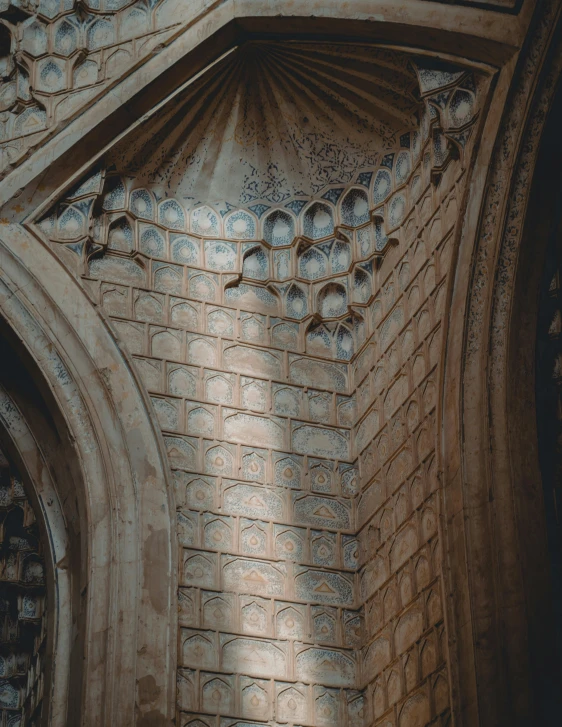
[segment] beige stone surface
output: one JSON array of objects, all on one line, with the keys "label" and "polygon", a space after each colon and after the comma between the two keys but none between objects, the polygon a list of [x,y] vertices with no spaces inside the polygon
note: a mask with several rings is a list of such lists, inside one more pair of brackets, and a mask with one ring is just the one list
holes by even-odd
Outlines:
[{"label": "beige stone surface", "polygon": [[[0,90],[2,134],[0,306],[14,350],[30,367],[62,443],[59,450],[71,462],[77,495],[70,497],[67,478],[55,467],[52,485],[65,515],[53,530],[80,543],[80,558],[69,570],[69,596],[57,596],[61,641],[49,643],[55,665],[49,673],[51,724],[64,723],[68,689],[83,680],[68,723],[125,725],[350,727],[499,724],[511,678],[520,691],[513,714],[526,715],[533,697],[525,659],[516,668],[501,655],[525,653],[518,636],[496,638],[497,633],[525,631],[526,576],[520,572],[508,428],[500,416],[509,393],[502,342],[514,283],[503,279],[503,258],[519,242],[504,241],[504,215],[513,220],[512,173],[534,167],[518,151],[539,142],[523,135],[536,97],[545,116],[558,68],[547,59],[555,44],[560,3],[490,3],[276,1],[71,3],[41,1],[0,8],[12,41]],[[40,452],[49,450],[32,421],[32,395],[18,405]],[[69,650],[69,617],[79,623]],[[31,471],[26,486],[35,492],[39,475]],[[55,522],[48,513],[37,515],[47,529]],[[84,654],[75,677],[70,666]]]}]

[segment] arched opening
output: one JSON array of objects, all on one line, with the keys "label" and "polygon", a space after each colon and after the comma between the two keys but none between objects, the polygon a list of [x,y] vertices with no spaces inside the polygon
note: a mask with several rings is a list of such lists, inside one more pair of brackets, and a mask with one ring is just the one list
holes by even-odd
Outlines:
[{"label": "arched opening", "polygon": [[85,602],[81,594],[87,581],[84,565],[84,545],[80,522],[84,522],[84,503],[80,503],[80,489],[76,485],[81,475],[79,462],[64,418],[41,373],[3,320],[0,325],[0,476],[0,529],[3,566],[0,577],[0,618],[5,617],[0,649],[4,671],[0,675],[0,706],[5,724],[11,727],[80,724],[85,640]]},{"label": "arched opening", "polygon": [[[562,317],[562,145],[557,133],[562,121],[562,90],[559,90],[542,143],[541,156],[534,178],[528,227],[532,227],[527,238],[529,242],[538,243],[537,262],[544,260],[542,275],[539,279],[539,289],[536,334],[536,422],[538,442],[538,453],[544,501],[545,529],[548,553],[548,589],[541,594],[543,601],[536,614],[537,619],[548,617],[550,628],[544,632],[544,642],[538,646],[538,684],[545,711],[546,724],[556,724],[560,718],[560,689],[562,681],[562,388]],[[542,222],[537,225],[530,223],[537,214]],[[545,653],[546,659],[539,656]]]},{"label": "arched opening", "polygon": [[174,632],[172,595],[175,587],[168,478],[143,396],[129,367],[96,312],[74,283],[57,264],[48,274],[53,258],[36,247],[28,258],[24,246],[14,256],[10,246],[18,241],[13,229],[0,243],[3,251],[0,272],[0,447],[21,473],[37,517],[45,549],[47,580],[53,594],[48,611],[44,703],[49,713],[40,724],[61,725],[109,724],[127,727],[148,713],[151,724],[166,725],[171,707],[174,671],[170,664]]},{"label": "arched opening", "polygon": [[[545,264],[541,287],[537,332],[536,407],[539,456],[544,497],[546,526],[552,583],[552,603],[545,602],[545,610],[552,611],[553,617],[554,637],[559,660],[562,654],[562,475],[561,427],[561,374],[560,367],[562,360],[560,309],[562,302],[562,252],[559,221],[554,225],[547,248]],[[550,688],[559,689],[559,678],[555,678]],[[547,683],[551,681],[547,675]]]},{"label": "arched opening", "polygon": [[[47,652],[49,600],[47,590],[44,555],[35,512],[25,492],[21,475],[12,462],[0,450],[0,515],[2,539],[0,546],[3,569],[0,578],[0,621],[2,628],[0,651],[0,713],[3,725],[14,727],[41,723],[42,716],[48,709],[48,694],[45,700],[45,668],[48,657]],[[53,589],[51,584],[48,590],[53,599]]]}]

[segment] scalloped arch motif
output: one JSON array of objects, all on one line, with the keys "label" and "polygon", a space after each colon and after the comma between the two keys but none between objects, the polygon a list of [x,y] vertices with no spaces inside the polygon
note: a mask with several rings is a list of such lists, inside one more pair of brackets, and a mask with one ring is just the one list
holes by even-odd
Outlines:
[{"label": "scalloped arch motif", "polygon": [[[414,228],[429,239],[429,220],[443,200],[439,181],[446,176],[447,200],[462,183],[464,154],[478,111],[480,80],[471,71],[419,62],[404,52],[363,45],[250,42],[232,53],[137,128],[35,225],[86,282],[132,356],[149,391],[163,432],[176,485],[180,563],[178,678],[179,724],[209,727],[225,723],[357,727],[370,708],[367,686],[391,659],[387,635],[365,644],[365,605],[388,576],[389,562],[404,564],[423,543],[416,527],[403,528],[389,548],[362,570],[363,526],[382,500],[380,480],[403,482],[416,467],[425,484],[434,462],[419,431],[414,446],[403,446],[402,409],[420,368],[399,376],[399,349],[404,317],[396,287],[408,288],[410,263],[402,265],[400,283],[380,280],[380,266],[392,245],[414,266]],[[368,532],[373,553],[379,546],[381,534],[393,533],[391,504]],[[418,357],[425,368],[424,336],[434,322],[424,308],[417,317]],[[398,643],[406,644],[422,618],[417,612],[400,626]],[[424,507],[423,536],[433,537],[432,507]],[[372,372],[383,344],[389,356]],[[420,713],[430,707],[421,697]]]},{"label": "scalloped arch motif", "polygon": [[[66,243],[85,264],[108,251],[138,252],[141,257],[207,269],[207,276],[188,270],[189,292],[203,300],[227,300],[242,303],[251,297],[270,311],[307,325],[312,317],[361,320],[374,295],[376,261],[404,235],[403,228],[431,182],[436,182],[452,159],[464,150],[477,114],[476,82],[472,72],[415,64],[408,54],[370,46],[250,42],[210,71],[108,154],[107,166],[116,171],[97,170],[74,189],[39,224],[48,238]],[[330,281],[346,291],[345,303],[327,314],[321,307],[322,291]],[[352,354],[361,348],[364,339],[354,340]],[[351,330],[368,335],[365,327],[352,325]],[[132,272],[135,263],[122,261]],[[127,215],[132,219],[131,235]]]},{"label": "scalloped arch motif", "polygon": [[[6,17],[8,25],[1,25],[5,29],[10,28],[11,54],[0,58],[0,115],[0,176],[21,161],[27,151],[40,143],[56,125],[69,121],[84,104],[97,96],[111,80],[125,73],[133,62],[137,62],[158,43],[167,40],[176,21],[177,0],[31,0],[1,3],[0,18]],[[74,99],[67,94],[78,89],[80,93]],[[133,39],[137,41],[134,48],[131,43]]]}]

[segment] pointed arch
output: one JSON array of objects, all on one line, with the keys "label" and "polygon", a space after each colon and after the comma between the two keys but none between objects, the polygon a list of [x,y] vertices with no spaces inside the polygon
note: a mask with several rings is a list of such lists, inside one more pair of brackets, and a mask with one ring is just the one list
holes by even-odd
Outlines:
[{"label": "pointed arch", "polygon": [[[3,435],[37,489],[36,502],[51,488],[58,489],[66,531],[50,508],[37,509],[43,513],[43,528],[51,538],[51,569],[68,568],[73,586],[69,604],[64,602],[64,587],[57,594],[61,628],[54,646],[57,656],[51,681],[55,689],[53,707],[61,724],[78,723],[78,716],[87,715],[89,721],[128,727],[149,709],[163,726],[172,719],[175,685],[176,541],[170,515],[175,509],[159,432],[150,416],[148,404],[130,364],[82,290],[45,247],[21,228],[5,227],[1,235],[0,307],[1,323],[43,397],[43,405],[61,442],[57,455],[72,474],[72,497],[62,475],[49,485],[43,460],[28,443],[35,437],[41,451],[40,417],[26,418],[38,430],[25,434],[8,422]],[[79,537],[79,563],[58,557],[66,539]],[[70,634],[64,627],[73,622],[83,623],[83,642],[69,643]],[[74,683],[71,701],[64,698]]]}]

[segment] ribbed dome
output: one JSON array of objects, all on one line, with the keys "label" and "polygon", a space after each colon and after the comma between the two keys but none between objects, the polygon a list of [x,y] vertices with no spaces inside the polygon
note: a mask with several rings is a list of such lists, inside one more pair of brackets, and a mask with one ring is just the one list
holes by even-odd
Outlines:
[{"label": "ribbed dome", "polygon": [[159,196],[172,196],[187,202],[228,202],[239,207],[261,201],[276,205],[295,195],[312,196],[328,184],[349,184],[360,169],[376,167],[383,154],[396,146],[400,132],[416,127],[416,78],[406,54],[385,49],[347,44],[246,42],[161,109],[115,149],[108,160],[120,173],[135,175],[136,183],[159,189]]}]

